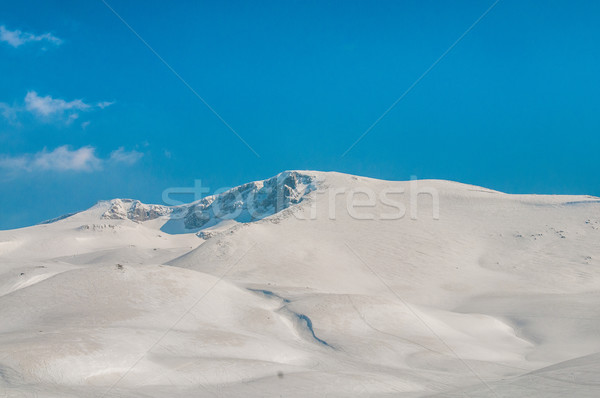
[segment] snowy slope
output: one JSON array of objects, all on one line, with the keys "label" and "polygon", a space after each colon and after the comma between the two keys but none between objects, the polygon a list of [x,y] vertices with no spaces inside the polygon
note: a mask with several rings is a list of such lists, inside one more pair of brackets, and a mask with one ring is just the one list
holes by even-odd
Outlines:
[{"label": "snowy slope", "polygon": [[169,207],[122,199],[102,202],[87,211],[28,228],[0,232],[0,380],[0,389],[8,396],[62,397],[66,396],[277,397],[447,396],[510,397],[599,396],[600,368],[600,199],[586,196],[510,195],[474,186],[445,181],[392,182],[334,173],[300,171],[283,173],[268,180],[250,183],[187,205]]}]

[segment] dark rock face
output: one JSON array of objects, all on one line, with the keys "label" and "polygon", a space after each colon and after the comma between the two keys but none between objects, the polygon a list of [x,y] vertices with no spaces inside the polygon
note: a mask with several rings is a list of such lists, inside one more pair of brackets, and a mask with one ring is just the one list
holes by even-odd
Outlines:
[{"label": "dark rock face", "polygon": [[249,222],[261,219],[276,213],[300,202],[304,196],[315,189],[313,177],[295,172],[286,172],[272,178],[261,182],[252,182],[229,190],[221,194],[205,198],[191,206],[185,216],[184,224],[187,229],[195,229],[217,224],[220,220],[233,219],[239,222]]},{"label": "dark rock face", "polygon": [[128,219],[134,221],[141,222],[155,219],[163,216],[167,216],[172,213],[172,209],[168,206],[154,205],[149,205],[141,203],[140,201],[128,199],[116,199],[111,201],[111,205],[107,211],[102,216],[103,219]]},{"label": "dark rock face", "polygon": [[282,173],[267,180],[248,183],[202,199],[191,204],[174,207],[158,205],[148,205],[136,200],[126,199],[115,199],[110,202],[110,206],[102,215],[102,219],[129,220],[142,222],[162,217],[168,217],[172,219],[183,219],[184,227],[190,230],[210,227],[224,220],[235,220],[239,222],[250,222],[262,219],[286,209],[295,204],[300,203],[306,195],[316,189],[314,177],[297,172],[293,171]]},{"label": "dark rock face", "polygon": [[134,201],[131,207],[129,208],[127,217],[135,221],[145,221],[155,219],[164,216],[168,215],[172,212],[170,208],[164,206],[154,205],[145,205],[138,201]]}]

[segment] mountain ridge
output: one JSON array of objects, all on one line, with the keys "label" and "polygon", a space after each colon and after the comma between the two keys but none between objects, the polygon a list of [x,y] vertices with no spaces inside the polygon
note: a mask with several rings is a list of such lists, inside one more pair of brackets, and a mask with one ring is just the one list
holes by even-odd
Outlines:
[{"label": "mountain ridge", "polygon": [[[117,198],[99,201],[89,209],[78,212],[70,213],[40,222],[38,225],[57,222],[81,213],[87,212],[99,208],[106,208],[100,218],[105,219],[127,219],[138,222],[153,220],[157,218],[174,216],[179,219],[184,219],[183,228],[179,227],[179,231],[197,232],[201,229],[215,225],[211,207],[213,203],[222,203],[222,207],[225,211],[220,218],[224,220],[230,219],[229,215],[236,210],[235,195],[240,193],[246,200],[249,193],[259,196],[264,188],[275,188],[275,192],[284,194],[276,198],[280,203],[272,198],[266,198],[256,210],[262,217],[253,217],[248,214],[241,215],[239,219],[248,222],[266,217],[274,214],[300,202],[310,193],[322,186],[327,177],[337,176],[358,181],[376,181],[382,183],[409,183],[411,180],[405,181],[384,180],[336,172],[326,172],[310,170],[287,170],[269,178],[245,183],[218,193],[208,195],[192,202],[172,205],[143,203],[139,200],[130,198]],[[485,193],[507,195],[516,198],[521,197],[530,198],[581,198],[571,204],[583,203],[586,198],[594,202],[600,200],[600,198],[589,195],[527,194],[509,194],[483,187],[449,180],[426,179],[417,181],[422,184],[433,184],[441,187],[462,188]],[[309,187],[304,190],[296,190],[296,185],[300,179]],[[242,202],[242,207],[248,204]]]}]

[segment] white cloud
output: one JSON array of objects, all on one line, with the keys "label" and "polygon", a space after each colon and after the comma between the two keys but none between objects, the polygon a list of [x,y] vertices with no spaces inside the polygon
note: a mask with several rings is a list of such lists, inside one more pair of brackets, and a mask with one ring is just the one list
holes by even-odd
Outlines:
[{"label": "white cloud", "polygon": [[0,28],[0,41],[5,42],[11,46],[16,48],[24,44],[32,42],[45,42],[53,44],[58,45],[62,44],[62,40],[55,36],[50,33],[45,33],[40,35],[36,35],[28,32],[23,32],[19,30],[8,30],[3,24]]},{"label": "white cloud", "polygon": [[73,171],[92,171],[100,168],[102,162],[95,154],[95,147],[87,146],[75,150],[71,150],[66,146],[61,146],[50,152],[44,150],[34,155],[31,164],[32,168],[42,170]]},{"label": "white cloud", "polygon": [[125,151],[124,147],[121,147],[114,151],[110,154],[109,161],[116,163],[123,163],[131,165],[135,163],[143,157],[143,153],[134,150],[130,151]]},{"label": "white cloud", "polygon": [[48,95],[41,98],[35,91],[29,91],[25,97],[25,109],[33,113],[42,116],[49,116],[63,113],[69,110],[86,110],[91,108],[91,105],[84,103],[82,100],[78,99],[68,102],[62,99],[55,99]]},{"label": "white cloud", "polygon": [[142,153],[135,151],[125,151],[123,147],[112,152],[109,157],[105,159],[101,158],[96,155],[96,148],[89,146],[85,146],[78,149],[71,149],[68,145],[57,147],[57,148],[51,151],[44,149],[36,153],[19,155],[18,156],[0,155],[0,169],[10,170],[14,172],[23,171],[27,172],[44,171],[55,171],[62,172],[66,171],[83,172],[89,172],[99,170],[106,164],[116,164],[121,163],[132,165],[142,158]]},{"label": "white cloud", "polygon": [[17,122],[17,108],[8,104],[0,102],[0,114],[12,124],[16,124]]},{"label": "white cloud", "polygon": [[114,101],[102,101],[104,102],[100,102],[95,105],[101,109],[103,109],[109,106],[114,104]]},{"label": "white cloud", "polygon": [[41,96],[35,91],[28,91],[25,97],[23,105],[15,105],[11,106],[5,103],[0,103],[0,113],[8,120],[14,123],[17,119],[17,115],[23,112],[27,112],[33,115],[39,120],[43,122],[62,122],[67,124],[71,123],[79,117],[79,112],[84,112],[96,109],[104,109],[115,102],[104,101],[96,103],[87,103],[80,99],[68,101],[58,98],[53,98],[51,95]]},{"label": "white cloud", "polygon": [[0,167],[5,169],[29,171],[49,170],[56,171],[92,171],[100,168],[102,162],[95,154],[95,148],[89,146],[85,146],[75,150],[71,150],[68,146],[62,146],[50,151],[45,149],[34,154],[27,154],[16,156],[4,156],[0,157]]},{"label": "white cloud", "polygon": [[28,168],[29,160],[24,156],[18,156],[14,157],[6,156],[0,156],[0,169],[19,170],[24,170]]}]

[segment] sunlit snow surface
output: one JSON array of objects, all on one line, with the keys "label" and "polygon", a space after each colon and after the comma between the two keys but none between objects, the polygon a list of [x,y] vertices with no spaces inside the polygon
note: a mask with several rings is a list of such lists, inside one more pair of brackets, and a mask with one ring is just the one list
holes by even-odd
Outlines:
[{"label": "sunlit snow surface", "polygon": [[[170,206],[147,205],[131,200],[103,201],[90,210],[29,228],[0,232],[0,397],[550,397],[600,397],[600,199],[586,196],[509,195],[473,186],[444,181],[418,181],[418,186],[439,193],[439,219],[435,219],[431,195],[417,195],[418,209],[411,218],[411,182],[389,182],[334,173],[286,172],[272,179],[250,183],[188,205]],[[359,207],[358,213],[375,215],[374,219],[352,218],[347,208],[348,193],[331,195],[333,189],[380,193],[385,190],[405,191],[388,197],[402,204],[407,213],[401,219],[385,219],[395,208],[376,199],[374,207]]]}]

